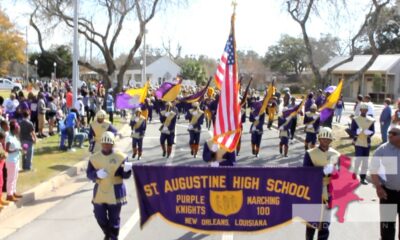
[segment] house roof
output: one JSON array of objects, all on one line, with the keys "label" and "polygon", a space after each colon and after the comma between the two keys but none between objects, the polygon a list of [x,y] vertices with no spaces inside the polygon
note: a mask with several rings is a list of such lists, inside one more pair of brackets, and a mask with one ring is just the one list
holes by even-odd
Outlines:
[{"label": "house roof", "polygon": [[[135,57],[133,62],[130,66],[129,64],[128,70],[137,70],[142,68],[141,64],[140,66],[140,61],[143,59],[140,57]],[[158,60],[167,56],[147,56],[146,59],[146,67],[147,67]],[[172,59],[171,61],[173,61]]]},{"label": "house roof", "polygon": [[[392,69],[395,64],[400,64],[400,54],[390,54],[386,55],[379,55],[378,57],[372,65],[366,72],[383,72],[388,73]],[[368,61],[373,55],[355,55],[353,61],[343,64],[333,70],[333,73],[353,73],[359,71]],[[337,56],[332,59],[320,69],[321,72],[325,72],[332,66],[347,58],[346,56]]]}]

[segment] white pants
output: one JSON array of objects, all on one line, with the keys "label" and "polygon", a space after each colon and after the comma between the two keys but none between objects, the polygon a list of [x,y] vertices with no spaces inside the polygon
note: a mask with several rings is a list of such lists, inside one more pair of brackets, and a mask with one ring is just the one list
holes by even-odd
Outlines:
[{"label": "white pants", "polygon": [[7,162],[6,160],[7,178],[7,195],[10,196],[17,192],[16,191],[18,175],[19,167],[18,168],[18,163],[11,162]]}]

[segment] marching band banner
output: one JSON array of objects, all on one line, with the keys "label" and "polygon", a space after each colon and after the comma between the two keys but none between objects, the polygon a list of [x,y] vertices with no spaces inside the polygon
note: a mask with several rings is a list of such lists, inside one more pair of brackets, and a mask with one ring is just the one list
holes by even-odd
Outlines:
[{"label": "marching band banner", "polygon": [[225,231],[241,231],[246,232],[264,230],[289,222],[295,217],[303,216],[293,216],[292,211],[293,204],[321,204],[323,172],[321,168],[271,168],[259,167],[255,168],[245,167],[220,167],[164,166],[134,165],[133,169],[141,218],[141,228],[156,213],[169,222],[190,228],[191,231],[200,232]]}]

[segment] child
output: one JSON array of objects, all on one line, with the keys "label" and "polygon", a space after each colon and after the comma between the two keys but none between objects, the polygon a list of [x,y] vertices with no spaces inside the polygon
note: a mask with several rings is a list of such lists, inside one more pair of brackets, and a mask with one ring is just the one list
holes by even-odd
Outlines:
[{"label": "child", "polygon": [[[288,152],[289,132],[290,126],[292,122],[291,119],[291,117],[286,118],[283,113],[287,110],[287,107],[285,107],[282,111],[281,115],[278,118],[278,122],[279,134],[280,140],[279,149],[281,156],[287,157]],[[283,147],[283,152],[282,150]]]},{"label": "child", "polygon": [[3,171],[5,163],[6,154],[5,149],[5,134],[2,132],[0,132],[0,211],[3,207],[4,206],[9,205],[9,202],[6,200],[2,200],[2,196],[1,195],[3,187],[4,182],[3,181]]},{"label": "child", "polygon": [[7,177],[7,196],[6,201],[12,201],[16,202],[22,196],[16,193],[17,179],[18,179],[19,161],[21,154],[22,147],[20,142],[18,138],[20,130],[19,125],[14,119],[10,123],[10,131],[6,139],[6,151],[9,153],[6,159]]}]

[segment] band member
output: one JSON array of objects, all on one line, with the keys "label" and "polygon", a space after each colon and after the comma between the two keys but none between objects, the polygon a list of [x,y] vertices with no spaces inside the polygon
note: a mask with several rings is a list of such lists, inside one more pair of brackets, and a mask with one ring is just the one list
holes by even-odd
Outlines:
[{"label": "band member", "polygon": [[287,107],[284,107],[282,111],[282,113],[278,118],[278,125],[280,141],[279,146],[279,151],[281,155],[282,156],[287,157],[288,152],[289,134],[289,130],[291,126],[292,120],[291,122],[291,117],[288,117],[286,118],[283,113],[287,110]]},{"label": "band member", "polygon": [[209,162],[212,166],[234,166],[236,161],[236,159],[235,152],[229,152],[221,148],[216,144],[212,141],[214,140],[212,138],[204,143],[203,152],[203,159],[205,162]]},{"label": "band member", "polygon": [[261,108],[262,102],[254,102],[252,106],[252,111],[251,109],[249,120],[252,124],[250,128],[251,138],[252,154],[256,156],[257,157],[259,157],[259,152],[263,131],[263,127],[265,120],[265,110],[262,114],[258,114]]},{"label": "band member", "polygon": [[131,120],[130,123],[131,129],[132,131],[131,135],[132,139],[132,149],[133,153],[132,156],[133,160],[138,154],[138,160],[140,160],[142,155],[143,139],[146,129],[147,125],[146,120],[141,114],[142,112],[140,107],[139,107],[135,109],[135,114]]},{"label": "band member", "polygon": [[127,156],[121,152],[113,149],[115,142],[115,135],[111,132],[107,131],[102,134],[101,141],[97,143],[102,146],[100,151],[96,152],[90,157],[87,169],[87,177],[95,183],[92,202],[94,207],[94,215],[100,227],[105,235],[105,239],[110,239],[114,240],[118,239],[120,224],[120,217],[121,207],[127,203],[126,198],[126,189],[122,180],[129,178],[131,174],[132,165],[133,164],[127,161]]},{"label": "band member", "polygon": [[278,105],[277,103],[277,99],[274,95],[269,101],[267,108],[268,116],[268,126],[267,124],[268,129],[271,129],[275,115],[277,112]]},{"label": "band member", "polygon": [[186,119],[190,120],[188,127],[188,129],[190,137],[189,142],[191,150],[191,155],[195,157],[196,158],[199,149],[199,145],[201,129],[201,125],[203,124],[204,118],[204,112],[200,110],[198,102],[195,102],[192,104],[193,108],[187,111],[186,118]]},{"label": "band member", "polygon": [[106,116],[106,112],[104,110],[100,110],[96,113],[95,120],[90,124],[89,137],[89,143],[90,141],[89,151],[92,153],[97,152],[101,150],[101,146],[100,142],[102,134],[106,131],[110,131],[114,133],[115,135],[117,132],[117,130],[109,121],[105,120]]},{"label": "band member", "polygon": [[[162,124],[160,128],[161,134],[160,138],[160,142],[162,149],[163,153],[162,154],[163,157],[167,156],[167,158],[169,158],[172,152],[172,146],[174,143],[174,136],[177,114],[176,112],[172,111],[172,105],[170,102],[166,102],[166,109],[161,111],[160,114],[160,120]],[[165,146],[165,142],[167,142],[167,149]]]},{"label": "band member", "polygon": [[236,156],[240,156],[239,155],[241,148],[241,141],[243,129],[243,125],[246,121],[246,103],[244,103],[241,107],[241,122],[240,126],[241,132],[240,136],[236,149]]},{"label": "band member", "polygon": [[318,130],[319,130],[319,113],[316,112],[317,108],[317,104],[312,104],[310,108],[310,111],[305,113],[304,120],[305,130],[306,134],[305,143],[305,150],[307,150],[310,148],[314,148],[316,143]]},{"label": "band member", "polygon": [[[324,178],[323,179],[323,194],[322,199],[327,208],[329,208],[329,202],[330,198],[328,189],[328,185],[330,181],[330,176],[335,168],[337,168],[338,160],[340,153],[330,147],[330,145],[333,139],[332,135],[332,131],[329,127],[324,127],[320,129],[318,136],[319,146],[315,148],[308,150],[305,155],[304,158],[303,166],[308,167],[323,167]],[[306,232],[306,240],[310,240],[314,239],[314,235],[317,227],[318,229],[318,240],[327,240],[329,236],[329,216],[325,216],[330,212],[324,210],[323,215],[324,217],[323,222],[317,223],[310,223],[312,226],[307,225]]]},{"label": "band member", "polygon": [[355,147],[355,155],[356,157],[355,162],[355,166],[354,168],[356,173],[358,173],[361,164],[361,172],[360,177],[361,183],[365,185],[368,184],[366,177],[366,173],[368,169],[368,159],[370,151],[371,137],[375,132],[374,128],[374,124],[375,120],[371,117],[367,116],[368,108],[368,104],[363,102],[360,106],[360,116],[353,118],[351,125],[351,130],[355,137],[354,138],[353,143]]}]

